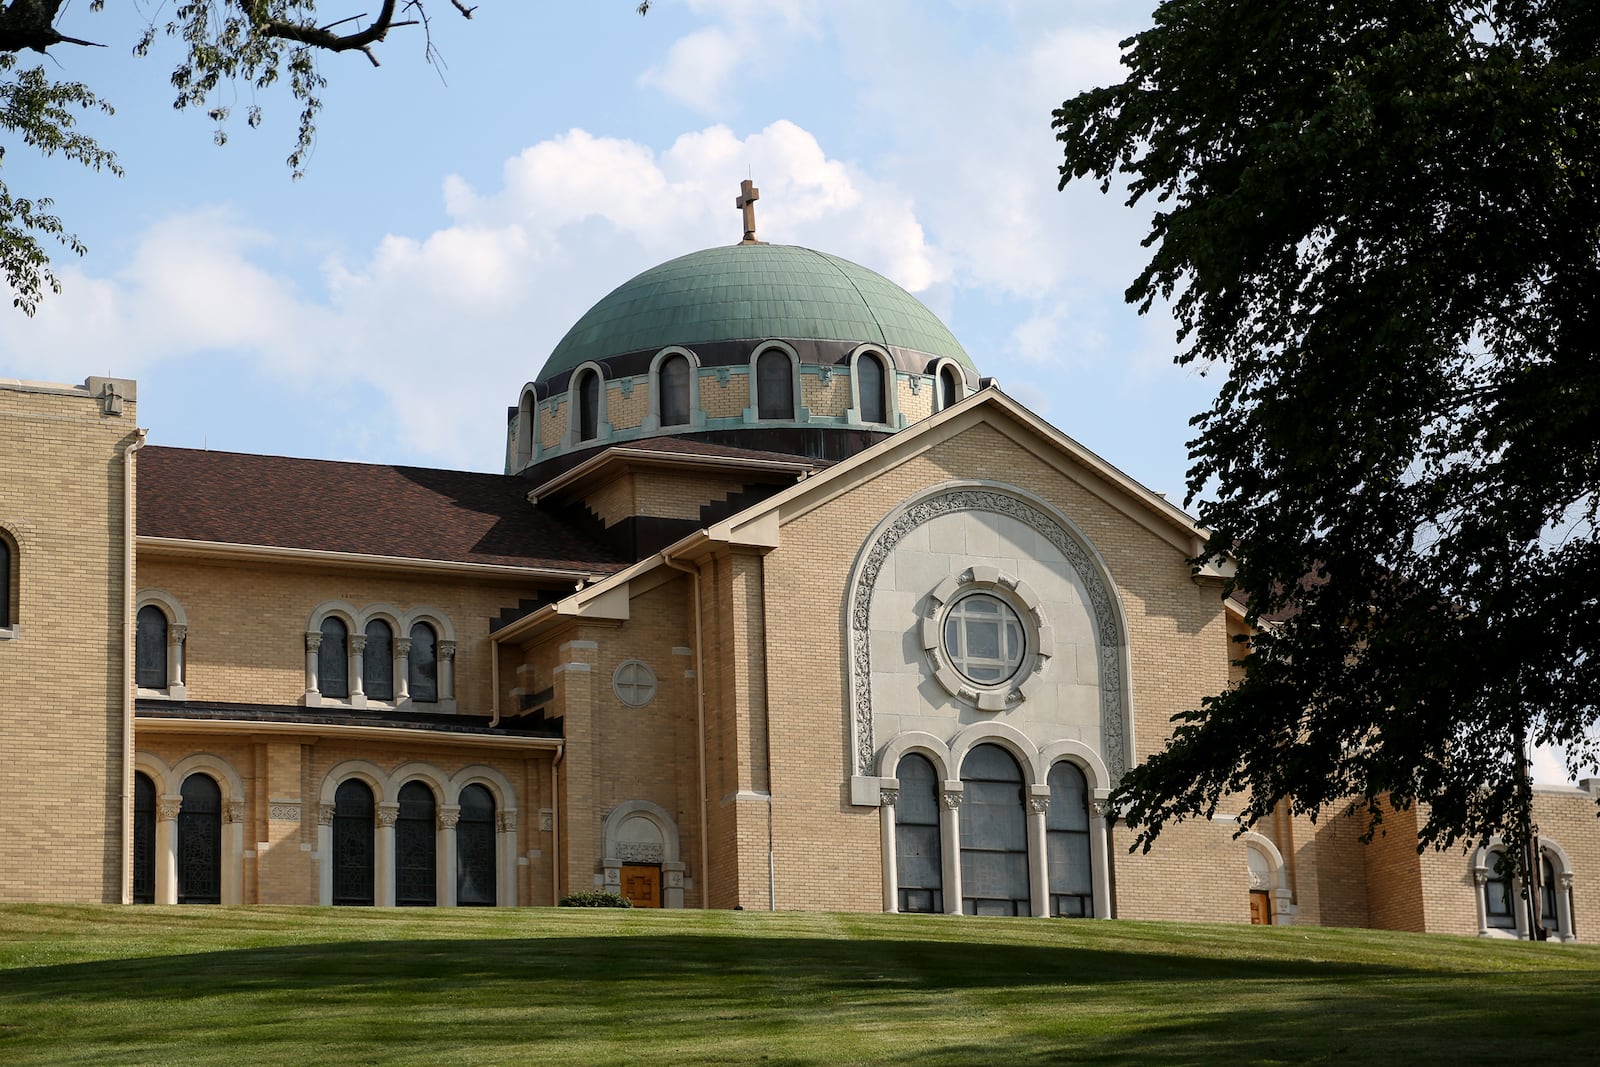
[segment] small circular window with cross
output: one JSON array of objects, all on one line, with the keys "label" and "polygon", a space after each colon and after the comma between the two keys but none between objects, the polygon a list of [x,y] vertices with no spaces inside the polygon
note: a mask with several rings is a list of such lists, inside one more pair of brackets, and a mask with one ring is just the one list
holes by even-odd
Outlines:
[{"label": "small circular window with cross", "polygon": [[633,659],[622,662],[615,670],[612,681],[615,694],[622,703],[631,707],[643,707],[653,701],[657,688],[657,679],[653,670],[641,661]]},{"label": "small circular window with cross", "polygon": [[975,566],[943,581],[929,595],[921,623],[921,642],[938,681],[950,694],[984,711],[999,711],[1022,702],[1052,651],[1052,634],[1044,620],[1038,598],[1026,584],[994,567]]}]

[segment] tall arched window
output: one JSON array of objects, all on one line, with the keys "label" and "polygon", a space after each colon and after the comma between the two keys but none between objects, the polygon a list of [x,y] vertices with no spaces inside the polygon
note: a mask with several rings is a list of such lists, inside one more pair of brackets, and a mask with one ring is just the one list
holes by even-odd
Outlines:
[{"label": "tall arched window", "polygon": [[218,904],[221,896],[221,791],[216,781],[206,774],[196,773],[185,779],[180,790],[181,802],[177,828],[177,903],[182,904]]},{"label": "tall arched window", "polygon": [[423,782],[413,780],[401,787],[398,797],[398,811],[395,827],[395,903],[399,906],[434,906],[437,902],[436,858],[437,824],[435,797],[432,790]]},{"label": "tall arched window", "polygon": [[332,903],[336,905],[369,906],[374,905],[375,806],[372,791],[363,781],[350,779],[340,783],[335,793],[335,807],[332,825]]},{"label": "tall arched window", "polygon": [[947,365],[940,369],[939,375],[940,395],[940,410],[951,407],[961,399],[960,379],[954,367]]},{"label": "tall arched window", "polygon": [[5,535],[0,533],[0,629],[10,628],[12,624],[12,612],[11,608],[12,592],[16,584],[13,573],[14,553]]},{"label": "tall arched window", "polygon": [[365,628],[366,643],[363,652],[363,690],[367,697],[379,700],[392,700],[394,696],[394,667],[393,630],[385,620],[372,619]]},{"label": "tall arched window", "polygon": [[1050,798],[1046,816],[1048,879],[1051,916],[1094,917],[1087,784],[1083,773],[1073,764],[1063,761],[1052,766],[1047,779],[1050,791]]},{"label": "tall arched window", "polygon": [[981,744],[971,750],[962,764],[964,799],[961,812],[960,828],[963,913],[973,915],[1027,915],[1031,913],[1026,822],[1023,798],[1023,777],[1015,757],[996,744]]},{"label": "tall arched window", "polygon": [[887,423],[887,402],[885,390],[885,373],[883,364],[876,356],[862,355],[856,363],[857,388],[859,399],[859,419],[865,423]]},{"label": "tall arched window", "polygon": [[661,361],[657,373],[657,384],[660,391],[659,404],[660,425],[665,426],[687,424],[691,422],[691,366],[688,358],[680,354],[673,354]]},{"label": "tall arched window", "polygon": [[1506,862],[1504,851],[1495,850],[1488,854],[1487,875],[1484,887],[1484,900],[1487,925],[1492,928],[1505,929],[1515,929],[1517,925],[1515,910],[1516,901],[1513,891],[1514,873]]},{"label": "tall arched window", "polygon": [[138,610],[136,617],[135,660],[136,686],[142,689],[166,689],[168,685],[168,647],[169,621],[164,611],[154,605],[148,604]]},{"label": "tall arched window", "polygon": [[795,416],[795,405],[792,362],[786,352],[770,347],[758,356],[756,365],[758,418],[764,420],[793,420]]},{"label": "tall arched window", "polygon": [[1549,854],[1541,852],[1540,885],[1540,924],[1548,933],[1560,930],[1556,876]]},{"label": "tall arched window", "polygon": [[437,638],[433,628],[426,623],[415,623],[410,632],[411,645],[408,681],[410,697],[413,701],[430,703],[438,701]]},{"label": "tall arched window", "polygon": [[896,772],[900,790],[895,805],[895,843],[898,907],[901,912],[943,913],[939,784],[937,774],[929,759],[917,754],[909,754],[901,759]]},{"label": "tall arched window", "polygon": [[325,697],[344,698],[349,696],[348,659],[348,628],[342,620],[330,615],[320,623],[321,640],[318,651],[318,691]]},{"label": "tall arched window", "polygon": [[600,397],[600,377],[593,370],[584,372],[581,376],[577,392],[578,406],[578,440],[583,441],[593,440],[598,436]]},{"label": "tall arched window", "polygon": [[470,784],[462,789],[460,796],[460,814],[457,826],[457,903],[462,906],[492,906],[496,904],[495,801],[489,790],[480,784]]},{"label": "tall arched window", "polygon": [[153,782],[144,772],[135,772],[134,778],[132,899],[135,904],[153,904],[155,900],[155,840],[157,809],[157,793]]},{"label": "tall arched window", "polygon": [[519,401],[515,437],[513,473],[526,466],[531,460],[536,428],[535,422],[536,418],[537,399],[534,390],[530,387],[524,391]]}]

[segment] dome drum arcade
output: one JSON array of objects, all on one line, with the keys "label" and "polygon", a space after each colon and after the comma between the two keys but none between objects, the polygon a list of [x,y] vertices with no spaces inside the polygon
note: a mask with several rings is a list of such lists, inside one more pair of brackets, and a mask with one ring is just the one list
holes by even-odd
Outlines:
[{"label": "dome drum arcade", "polygon": [[755,238],[754,203],[760,192],[747,180],[736,203],[744,215],[744,239],[739,244],[702,250],[657,266],[632,278],[594,305],[566,334],[508,414],[506,473],[555,474],[595,447],[669,435],[690,435],[715,444],[798,453],[822,459],[843,459],[978,389],[978,371],[960,344],[942,323],[907,291],[864,267],[810,248],[762,243]]}]

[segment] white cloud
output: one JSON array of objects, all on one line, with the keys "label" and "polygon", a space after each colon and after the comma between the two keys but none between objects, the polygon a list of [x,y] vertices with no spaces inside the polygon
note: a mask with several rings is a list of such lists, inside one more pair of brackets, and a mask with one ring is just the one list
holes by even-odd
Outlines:
[{"label": "white cloud", "polygon": [[640,76],[641,84],[656,88],[692,108],[707,113],[716,112],[726,101],[728,84],[741,63],[740,44],[729,31],[720,27],[708,27],[682,37],[671,46],[664,64],[649,69]]}]

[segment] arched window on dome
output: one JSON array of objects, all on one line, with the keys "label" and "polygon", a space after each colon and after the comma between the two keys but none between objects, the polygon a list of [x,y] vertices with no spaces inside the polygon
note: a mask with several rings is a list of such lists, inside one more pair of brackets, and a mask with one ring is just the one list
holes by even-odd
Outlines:
[{"label": "arched window on dome", "polygon": [[775,347],[770,347],[758,353],[755,370],[757,401],[757,415],[759,419],[791,421],[795,418],[794,362],[788,353]]},{"label": "arched window on dome", "polygon": [[962,398],[962,389],[959,373],[954,366],[947,364],[939,370],[939,409],[943,410],[956,404]]},{"label": "arched window on dome", "polygon": [[595,440],[598,436],[600,401],[600,376],[596,372],[589,370],[580,373],[579,380],[576,390],[578,437],[579,441]]},{"label": "arched window on dome", "polygon": [[861,354],[856,360],[856,418],[862,422],[890,422],[888,392],[885,387],[888,376],[883,368],[883,361],[874,354]]},{"label": "arched window on dome", "polygon": [[661,426],[685,425],[691,421],[691,377],[692,369],[688,359],[682,354],[675,353],[662,360],[657,371],[657,387],[659,391],[660,421]]},{"label": "arched window on dome", "polygon": [[531,464],[536,437],[537,398],[535,389],[531,385],[525,388],[519,400],[514,442],[514,450],[512,474]]}]

